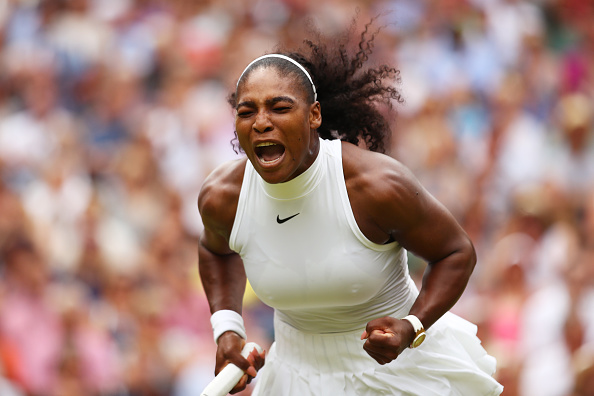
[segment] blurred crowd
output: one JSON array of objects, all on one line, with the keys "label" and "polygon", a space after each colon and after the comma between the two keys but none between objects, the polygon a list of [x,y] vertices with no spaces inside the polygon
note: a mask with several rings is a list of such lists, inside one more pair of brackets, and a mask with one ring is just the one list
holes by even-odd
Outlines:
[{"label": "blurred crowd", "polygon": [[[393,63],[401,72],[404,104],[398,106],[388,153],[410,167],[426,187],[449,208],[473,238],[479,259],[467,291],[452,311],[476,323],[485,348],[498,359],[497,379],[505,386],[504,396],[594,396],[594,2],[585,0],[0,0],[0,394],[4,396],[197,396],[213,375],[215,347],[209,321],[210,314],[197,273],[197,239],[202,227],[195,203],[203,180],[219,163],[238,157],[232,148],[234,115],[225,100],[248,61],[281,43],[298,45],[312,23],[328,36],[342,35],[357,13],[360,26],[376,15],[386,27],[378,34],[372,61]],[[248,291],[244,313],[250,339],[268,347],[272,339],[271,312]],[[426,264],[411,255],[408,263],[417,282]]]}]

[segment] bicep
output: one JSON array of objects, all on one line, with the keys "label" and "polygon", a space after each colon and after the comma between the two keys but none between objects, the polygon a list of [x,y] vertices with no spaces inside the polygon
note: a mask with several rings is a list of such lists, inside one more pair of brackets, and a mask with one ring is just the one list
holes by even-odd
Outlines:
[{"label": "bicep", "polygon": [[386,190],[382,195],[377,195],[381,200],[377,206],[382,208],[383,216],[379,218],[380,226],[395,240],[401,245],[415,255],[430,263],[438,261],[458,251],[468,248],[469,244],[468,237],[449,210],[427,191],[408,170],[401,170],[391,177],[387,178]]},{"label": "bicep", "polygon": [[198,207],[203,225],[203,231],[200,236],[199,243],[200,249],[204,248],[210,252],[219,255],[225,255],[233,253],[229,246],[229,238],[234,218],[235,211],[230,210],[236,206],[237,198],[228,192],[229,188],[224,188],[224,184],[216,181],[206,183],[203,187],[198,198]]},{"label": "bicep", "polygon": [[224,255],[231,252],[229,245],[222,226],[220,217],[218,214],[219,210],[216,206],[216,200],[210,199],[204,196],[206,193],[202,192],[199,198],[198,207],[203,223],[203,231],[200,236],[199,243],[199,249],[205,249],[213,254]]}]

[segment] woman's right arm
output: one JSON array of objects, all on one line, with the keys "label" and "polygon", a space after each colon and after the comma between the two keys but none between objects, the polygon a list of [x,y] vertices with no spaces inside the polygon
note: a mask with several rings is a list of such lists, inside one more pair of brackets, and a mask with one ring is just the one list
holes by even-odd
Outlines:
[{"label": "woman's right arm", "polygon": [[246,162],[240,160],[224,164],[213,171],[204,182],[198,198],[198,207],[202,220],[204,228],[199,241],[199,270],[201,279],[210,307],[211,313],[221,310],[232,310],[241,315],[242,301],[246,283],[246,277],[242,262],[238,254],[232,251],[229,246],[229,240],[235,217]]},{"label": "woman's right arm", "polygon": [[[198,207],[203,221],[204,229],[200,237],[198,249],[199,267],[200,278],[212,313],[223,310],[231,310],[241,315],[242,303],[246,285],[246,276],[242,261],[238,254],[231,250],[228,242],[236,211],[243,171],[246,162],[235,162],[215,170],[205,181],[198,200]],[[256,375],[256,371],[263,365],[263,356],[252,355],[246,360],[240,354],[245,342],[240,335],[232,331],[225,331],[217,340],[217,352],[215,374],[217,374],[229,363],[235,364],[247,373],[240,381],[231,393],[237,392],[245,388],[250,379]]]}]

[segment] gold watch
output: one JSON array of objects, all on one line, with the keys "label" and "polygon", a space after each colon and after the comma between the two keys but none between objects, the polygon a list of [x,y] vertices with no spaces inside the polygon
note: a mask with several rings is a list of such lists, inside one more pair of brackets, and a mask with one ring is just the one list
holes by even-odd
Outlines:
[{"label": "gold watch", "polygon": [[415,348],[421,345],[425,339],[426,335],[425,330],[421,322],[415,315],[409,315],[401,319],[409,321],[412,325],[414,329],[415,333],[415,337],[409,347],[411,348]]}]

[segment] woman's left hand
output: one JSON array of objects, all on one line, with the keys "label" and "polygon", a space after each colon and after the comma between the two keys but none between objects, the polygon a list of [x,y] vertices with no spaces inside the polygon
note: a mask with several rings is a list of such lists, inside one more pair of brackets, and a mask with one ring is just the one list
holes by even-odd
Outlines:
[{"label": "woman's left hand", "polygon": [[368,323],[365,330],[361,336],[361,340],[366,340],[363,346],[364,350],[375,360],[381,365],[389,363],[397,358],[403,350],[410,345],[414,338],[415,332],[413,326],[407,321],[386,316],[381,318],[375,319]]}]

